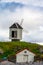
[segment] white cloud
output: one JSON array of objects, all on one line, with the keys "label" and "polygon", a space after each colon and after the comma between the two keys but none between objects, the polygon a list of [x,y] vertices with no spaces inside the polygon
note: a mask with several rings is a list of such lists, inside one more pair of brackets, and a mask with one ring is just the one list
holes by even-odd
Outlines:
[{"label": "white cloud", "polygon": [[43,25],[42,20],[43,22],[43,13],[37,11],[26,9],[24,9],[23,12],[24,23],[23,21],[24,24],[23,27],[25,24],[25,29],[33,30],[38,29],[39,26],[42,25]]},{"label": "white cloud", "polygon": [[36,43],[42,45],[43,45],[43,41],[42,43],[38,42],[40,43]]},{"label": "white cloud", "polygon": [[24,3],[24,4],[28,3],[29,0],[1,0],[1,2],[15,2]]},{"label": "white cloud", "polygon": [[6,30],[0,29],[0,36],[5,37],[9,37],[9,32],[8,34],[9,30]]},{"label": "white cloud", "polygon": [[22,3],[27,5],[31,4],[30,5],[38,6],[42,6],[43,8],[43,0],[1,0],[1,2],[17,2]]},{"label": "white cloud", "polygon": [[0,30],[0,41],[9,41],[9,30],[5,29],[7,30],[1,29]]},{"label": "white cloud", "polygon": [[[42,41],[43,37],[43,31],[42,33],[43,29],[43,12],[39,11],[36,11],[31,9],[27,7],[22,7],[24,8],[17,8],[15,12],[14,11],[12,12],[9,10],[4,10],[1,12],[0,13],[0,36],[4,37],[4,39],[8,39],[9,33],[8,35],[9,31],[8,30],[10,25],[12,25],[15,21],[19,20],[18,24],[19,22],[20,24],[22,17],[24,20],[23,25],[22,25],[24,29],[25,29],[30,33],[24,33],[23,35],[23,39],[29,41],[33,42],[40,41],[38,42]],[[26,38],[25,39],[25,37],[26,37]]]},{"label": "white cloud", "polygon": [[[31,30],[36,29],[37,29],[38,26],[42,26],[43,22],[42,23],[43,19],[43,13],[41,12],[35,11],[27,8],[23,8],[21,9],[17,9],[16,12],[12,12],[8,10],[1,11],[3,12],[1,13],[0,14],[0,19],[1,23],[0,21],[0,27],[5,28],[7,28],[13,23],[17,20],[20,20],[19,22],[20,24],[21,19],[23,18],[24,19],[23,26],[25,28],[30,30],[31,28]],[[2,20],[2,18],[3,18],[3,19]],[[7,25],[6,26],[6,24],[7,24]]]}]

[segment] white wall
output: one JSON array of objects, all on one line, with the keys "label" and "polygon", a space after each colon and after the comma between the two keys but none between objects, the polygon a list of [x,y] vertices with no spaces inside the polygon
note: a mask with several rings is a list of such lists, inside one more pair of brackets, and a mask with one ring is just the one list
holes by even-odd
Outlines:
[{"label": "white wall", "polygon": [[22,29],[18,29],[18,39],[22,39]]},{"label": "white wall", "polygon": [[[12,39],[22,39],[22,29],[11,28],[9,31],[9,38]],[[13,37],[15,38],[12,38],[12,31],[17,31],[17,38]]]},{"label": "white wall", "polygon": [[[29,61],[33,62],[34,60],[34,56],[36,55],[27,50],[25,50],[17,54],[16,55],[16,61],[17,63],[24,62],[25,62],[23,58],[24,55],[28,55],[28,62],[31,62]],[[24,53],[24,51],[27,51],[27,53]]]}]

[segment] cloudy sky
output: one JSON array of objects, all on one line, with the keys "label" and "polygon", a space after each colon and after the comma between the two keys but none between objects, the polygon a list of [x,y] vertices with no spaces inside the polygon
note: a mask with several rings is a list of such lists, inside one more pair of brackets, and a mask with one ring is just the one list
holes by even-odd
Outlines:
[{"label": "cloudy sky", "polygon": [[9,26],[13,24],[14,22],[18,22],[20,25],[21,19],[25,19],[23,21],[22,27],[23,27],[25,31],[23,31],[23,33],[22,38],[23,36],[22,40],[29,41],[29,42],[33,42],[42,43],[43,45],[43,0],[0,0],[0,41],[8,41],[9,39]]}]

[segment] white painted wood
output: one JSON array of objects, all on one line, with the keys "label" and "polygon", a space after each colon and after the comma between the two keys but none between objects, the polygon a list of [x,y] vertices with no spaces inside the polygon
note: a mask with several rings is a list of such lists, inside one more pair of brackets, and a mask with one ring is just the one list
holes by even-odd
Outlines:
[{"label": "white painted wood", "polygon": [[[22,62],[20,63],[25,62],[33,62],[34,61],[34,57],[36,55],[26,49],[20,52],[21,53],[16,54],[16,62],[18,63]],[[26,50],[27,53],[25,53]]]},{"label": "white painted wood", "polygon": [[[20,39],[21,41],[22,37],[22,29],[10,28],[9,31],[9,38],[12,39]],[[17,31],[17,38],[13,37],[12,36],[12,31]]]},{"label": "white painted wood", "polygon": [[24,62],[28,62],[28,55],[24,55],[23,58]]}]

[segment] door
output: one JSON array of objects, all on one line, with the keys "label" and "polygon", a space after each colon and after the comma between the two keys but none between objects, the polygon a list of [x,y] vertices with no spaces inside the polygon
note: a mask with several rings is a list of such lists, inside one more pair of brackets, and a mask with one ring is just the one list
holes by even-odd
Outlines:
[{"label": "door", "polygon": [[14,31],[14,38],[17,38],[17,31]]},{"label": "door", "polygon": [[17,38],[17,31],[12,31],[12,36],[13,38]]},{"label": "door", "polygon": [[12,31],[12,37],[14,37],[14,31]]},{"label": "door", "polygon": [[24,55],[23,58],[24,62],[28,62],[28,55]]}]

